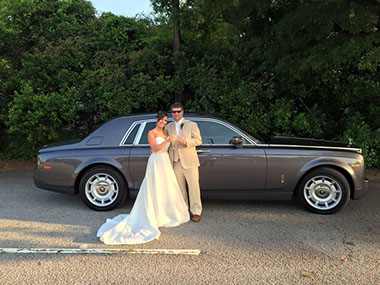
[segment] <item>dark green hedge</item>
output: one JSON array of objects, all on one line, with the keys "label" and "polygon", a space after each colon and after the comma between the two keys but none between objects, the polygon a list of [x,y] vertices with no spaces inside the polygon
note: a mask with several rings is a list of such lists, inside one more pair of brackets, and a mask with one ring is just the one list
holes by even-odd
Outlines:
[{"label": "dark green hedge", "polygon": [[254,133],[265,135],[286,135],[348,141],[349,137],[364,150],[367,166],[380,167],[380,89],[378,68],[380,59],[379,36],[379,6],[377,1],[270,1],[188,0],[181,4],[181,26],[182,44],[179,53],[173,55],[170,1],[152,1],[157,13],[152,17],[128,18],[107,13],[98,16],[90,2],[78,0],[3,0],[0,5],[0,153],[6,158],[34,158],[39,148],[50,142],[84,136],[110,118],[124,115],[168,110],[176,94],[183,93],[186,111],[214,113],[240,125]]}]

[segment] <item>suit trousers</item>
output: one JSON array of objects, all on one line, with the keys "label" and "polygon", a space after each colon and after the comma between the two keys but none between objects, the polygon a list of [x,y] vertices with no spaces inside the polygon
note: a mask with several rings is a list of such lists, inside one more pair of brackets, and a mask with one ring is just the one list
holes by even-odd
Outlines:
[{"label": "suit trousers", "polygon": [[[200,194],[199,177],[199,171],[198,167],[194,168],[186,169],[183,168],[180,161],[176,161],[178,162],[174,162],[173,168],[177,178],[181,191],[185,201],[190,207],[190,212],[194,215],[201,215],[202,210],[202,206]],[[188,193],[187,195],[186,182],[188,186]],[[190,204],[188,203],[190,199]]]}]

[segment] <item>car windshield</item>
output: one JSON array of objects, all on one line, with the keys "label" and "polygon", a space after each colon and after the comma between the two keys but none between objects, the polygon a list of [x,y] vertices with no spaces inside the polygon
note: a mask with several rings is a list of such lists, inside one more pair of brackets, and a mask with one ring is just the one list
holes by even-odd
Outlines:
[{"label": "car windshield", "polygon": [[[215,119],[221,120],[228,124],[233,126],[242,132],[256,143],[264,142],[268,140],[269,139],[264,136],[252,135],[250,131],[245,128],[240,126],[239,124],[233,123],[225,119],[216,116]],[[188,119],[190,120],[194,120],[197,116],[194,114],[193,116],[189,116]]]},{"label": "car windshield", "polygon": [[229,122],[229,121],[222,119],[223,120],[234,126],[239,130],[245,134],[250,138],[256,143],[264,142],[268,139],[264,136],[254,135],[253,136],[249,130],[243,127],[238,124]]},{"label": "car windshield", "polygon": [[261,135],[256,135],[258,134],[251,135],[251,132],[247,129],[243,127],[238,124],[234,124],[239,130],[243,132],[253,140],[257,143],[264,142],[268,140],[268,137]]}]

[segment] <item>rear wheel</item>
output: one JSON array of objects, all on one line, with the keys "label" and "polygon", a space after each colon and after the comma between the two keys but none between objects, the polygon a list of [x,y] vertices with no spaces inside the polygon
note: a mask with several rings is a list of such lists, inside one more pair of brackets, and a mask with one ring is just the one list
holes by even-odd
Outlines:
[{"label": "rear wheel", "polygon": [[322,214],[332,214],[337,212],[348,204],[350,196],[350,187],[348,182],[342,173],[334,169],[326,167],[322,167],[312,171],[304,177],[299,185],[298,192],[300,200],[307,209],[312,212]]},{"label": "rear wheel", "polygon": [[82,201],[90,208],[99,211],[108,211],[114,209],[123,203],[127,196],[127,188],[124,180],[120,173],[111,167],[103,166],[99,166],[92,168],[85,173],[81,179],[79,186],[79,191]]}]

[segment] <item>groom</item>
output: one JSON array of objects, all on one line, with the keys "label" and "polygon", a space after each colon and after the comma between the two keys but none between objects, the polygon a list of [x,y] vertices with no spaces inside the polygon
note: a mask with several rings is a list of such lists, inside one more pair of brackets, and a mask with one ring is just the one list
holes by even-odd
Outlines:
[{"label": "groom", "polygon": [[[200,195],[199,176],[199,172],[198,168],[200,165],[196,150],[196,146],[202,145],[202,140],[199,129],[196,123],[186,120],[183,116],[184,112],[182,103],[175,102],[171,107],[171,110],[174,121],[167,125],[166,130],[168,130],[169,136],[173,135],[177,135],[177,140],[169,146],[169,154],[172,161],[174,170],[185,201],[188,205],[188,196],[190,201],[190,211],[192,214],[192,221],[199,222],[201,218],[202,206]],[[187,182],[189,195],[187,196],[186,186]]]}]

